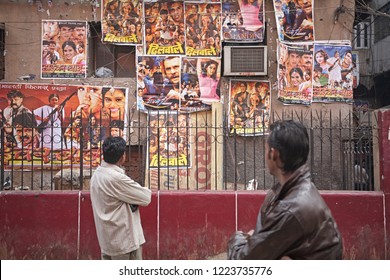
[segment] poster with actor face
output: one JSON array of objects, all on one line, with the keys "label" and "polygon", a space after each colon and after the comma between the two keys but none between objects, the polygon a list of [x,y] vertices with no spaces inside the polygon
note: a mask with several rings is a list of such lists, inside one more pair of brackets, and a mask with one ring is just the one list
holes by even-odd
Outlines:
[{"label": "poster with actor face", "polygon": [[278,99],[284,103],[289,104],[303,104],[307,105],[311,104],[312,98],[312,76],[313,54],[313,44],[307,44],[298,45],[294,44],[285,44],[278,42]]},{"label": "poster with actor face", "polygon": [[250,136],[261,135],[268,133],[270,117],[270,85],[268,81],[244,80],[231,80],[230,83],[229,114],[230,121],[229,119],[230,132],[244,136]]},{"label": "poster with actor face", "polygon": [[353,88],[354,78],[353,74],[355,67],[353,62],[352,49],[350,45],[340,45],[343,43],[334,41],[333,44],[314,44],[314,57],[313,80],[313,101],[318,102],[344,101],[348,102],[353,100]]},{"label": "poster with actor face", "polygon": [[126,108],[127,92],[125,88],[100,87],[88,85],[75,86],[40,84],[16,84],[0,83],[0,100],[1,120],[5,134],[4,140],[5,164],[6,168],[22,168],[42,169],[51,168],[58,169],[80,164],[82,155],[84,165],[96,167],[100,162],[100,147],[103,140],[109,135],[122,137],[126,139]]},{"label": "poster with actor face", "polygon": [[154,2],[144,2],[145,16],[145,54],[150,55],[185,55],[185,45],[184,38],[185,34],[184,15],[184,1],[171,1],[167,2],[163,1],[158,1]]},{"label": "poster with actor face", "polygon": [[143,31],[141,18],[143,18],[143,2],[140,0],[103,0],[102,3],[102,41],[106,43],[129,45],[142,44],[143,40]]},{"label": "poster with actor face", "polygon": [[189,57],[220,57],[222,45],[221,40],[221,3],[191,3],[185,2],[186,26],[186,55]]},{"label": "poster with actor face", "polygon": [[189,137],[189,118],[187,114],[178,114],[177,112],[169,111],[159,111],[148,114],[148,126],[149,130],[148,135],[148,163],[149,169],[170,168],[187,168],[191,167],[191,159]]},{"label": "poster with actor face", "polygon": [[224,40],[228,42],[262,42],[264,38],[264,0],[225,0],[222,4],[222,32]]},{"label": "poster with actor face", "polygon": [[312,0],[273,0],[274,6],[275,16],[279,40],[287,42],[300,41],[314,41],[314,34],[313,5]]},{"label": "poster with actor face", "polygon": [[86,78],[87,66],[86,67],[87,53],[87,22],[83,21],[56,21],[42,20],[42,36],[41,69],[41,79],[48,79],[59,78],[63,79]]},{"label": "poster with actor face", "polygon": [[143,111],[156,110],[178,110],[180,105],[180,86],[181,64],[181,58],[178,56],[137,56],[137,103],[138,109]]}]

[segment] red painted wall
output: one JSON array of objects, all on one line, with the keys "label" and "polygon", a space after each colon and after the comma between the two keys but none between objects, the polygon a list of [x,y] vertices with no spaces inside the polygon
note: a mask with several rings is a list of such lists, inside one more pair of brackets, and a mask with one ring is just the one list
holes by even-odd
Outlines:
[{"label": "red painted wall", "polygon": [[[142,221],[147,242],[144,247],[144,259],[205,259],[225,251],[228,238],[237,229],[248,230],[254,227],[259,209],[266,192],[251,191],[243,192],[165,192],[153,193],[152,202],[149,206],[141,209]],[[45,193],[21,192],[3,192],[0,196],[0,259],[100,259],[100,253],[95,231],[89,192],[49,192]],[[331,209],[342,233],[345,247],[345,259],[385,259],[385,241],[384,196],[382,192],[322,192],[323,196]]]}]

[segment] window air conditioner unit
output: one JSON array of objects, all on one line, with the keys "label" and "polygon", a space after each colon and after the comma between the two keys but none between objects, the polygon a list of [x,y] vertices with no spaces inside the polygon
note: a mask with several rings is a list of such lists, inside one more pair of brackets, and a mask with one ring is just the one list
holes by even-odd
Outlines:
[{"label": "window air conditioner unit", "polygon": [[224,46],[223,54],[224,70],[224,76],[267,76],[267,46]]}]

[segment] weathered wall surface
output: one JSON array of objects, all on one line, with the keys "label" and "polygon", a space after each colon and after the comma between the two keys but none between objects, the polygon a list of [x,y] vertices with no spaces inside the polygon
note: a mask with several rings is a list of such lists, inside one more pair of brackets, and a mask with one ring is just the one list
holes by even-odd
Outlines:
[{"label": "weathered wall surface", "polygon": [[[211,191],[201,192],[181,192],[161,191],[153,193],[152,202],[149,206],[141,209],[142,222],[147,242],[143,247],[144,259],[207,259],[226,251],[227,240],[236,229],[247,231],[254,227],[259,209],[265,195],[264,191],[222,192]],[[89,192],[75,192],[17,192],[0,194],[0,259],[100,259],[100,254],[93,219]],[[382,192],[322,192],[323,197],[331,209],[342,234],[344,243],[344,259],[386,259],[385,240],[384,196]]]}]

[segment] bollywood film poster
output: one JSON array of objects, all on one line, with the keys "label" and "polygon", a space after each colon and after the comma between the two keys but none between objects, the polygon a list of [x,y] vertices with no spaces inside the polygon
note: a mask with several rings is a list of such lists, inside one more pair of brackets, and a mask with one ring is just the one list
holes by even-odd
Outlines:
[{"label": "bollywood film poster", "polygon": [[157,111],[148,114],[148,163],[149,169],[170,168],[187,168],[191,167],[191,157],[189,137],[189,118],[188,114],[178,114],[178,112],[172,111]]},{"label": "bollywood film poster", "polygon": [[71,166],[79,165],[82,159],[84,165],[95,167],[100,164],[101,154],[100,145],[107,136],[120,136],[126,139],[126,102],[128,93],[126,88],[93,86],[87,85],[73,86],[44,84],[16,84],[0,83],[0,96],[1,126],[5,130],[1,145],[4,145],[5,165],[6,169],[22,167],[26,169],[58,169]]},{"label": "bollywood film poster", "polygon": [[221,9],[222,7],[220,3],[200,3],[190,2],[192,3],[185,2],[186,44],[186,55],[189,57],[220,57],[222,45],[221,38]]},{"label": "bollywood film poster", "polygon": [[313,51],[313,44],[286,44],[278,42],[278,51],[277,55],[278,59],[278,71],[277,75],[278,83],[278,99],[286,104],[301,104],[310,105],[312,101],[312,83]]},{"label": "bollywood film poster", "polygon": [[244,136],[251,136],[267,134],[269,130],[270,112],[270,85],[269,81],[251,80],[236,80],[232,79],[230,82],[229,117],[230,132]]},{"label": "bollywood film poster", "polygon": [[142,21],[143,15],[143,1],[139,0],[103,0],[101,8],[102,18],[102,42],[114,44],[131,45],[142,44],[143,40],[143,25]]},{"label": "bollywood film poster", "polygon": [[336,41],[332,44],[314,44],[314,56],[313,79],[313,102],[329,102],[334,101],[349,102],[353,100],[354,71],[355,67],[353,60],[352,49],[350,45],[338,45]]},{"label": "bollywood film poster", "polygon": [[181,95],[180,112],[193,112],[211,110],[211,103],[220,101],[220,89],[221,67],[221,58],[193,58],[183,57],[182,60],[181,87]]},{"label": "bollywood film poster", "polygon": [[41,63],[41,79],[49,79],[58,78],[63,79],[86,78],[87,70],[86,59],[87,61],[87,33],[88,25],[86,21],[58,21],[42,20]]},{"label": "bollywood film poster", "polygon": [[144,2],[145,20],[145,27],[144,25],[145,33],[145,54],[150,55],[185,55],[185,43],[184,2],[182,1],[158,1],[154,2]]},{"label": "bollywood film poster", "polygon": [[292,42],[303,41],[314,41],[314,31],[313,8],[314,4],[312,0],[273,0],[275,14],[276,26],[277,24],[278,37],[280,41]]},{"label": "bollywood film poster", "polygon": [[178,110],[180,105],[180,91],[181,87],[180,83],[181,75],[181,58],[178,56],[137,56],[137,105],[138,109],[143,111],[156,110]]},{"label": "bollywood film poster", "polygon": [[262,42],[264,38],[264,32],[265,28],[264,19],[264,0],[224,0],[222,3],[222,31],[223,39],[228,42]]}]

